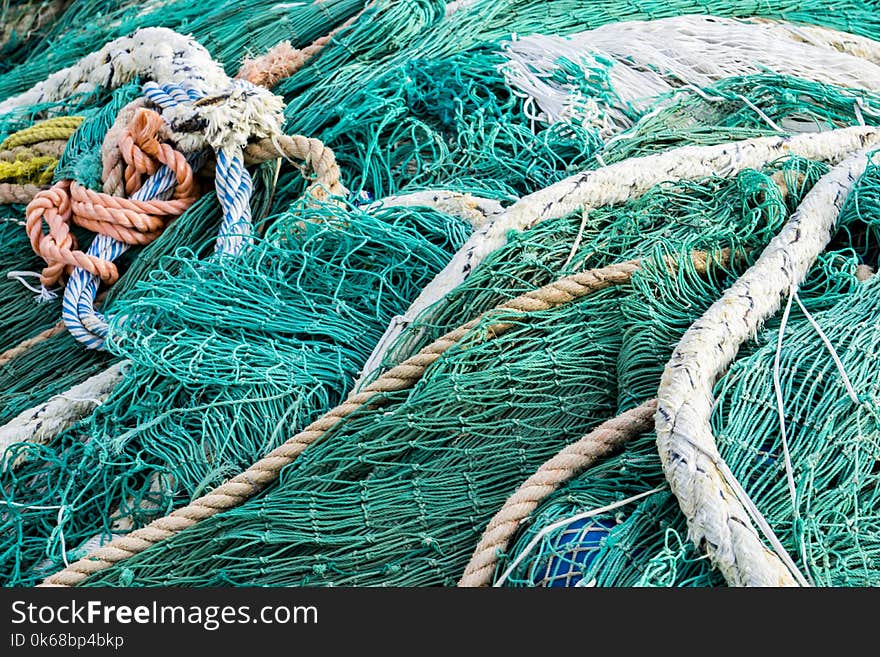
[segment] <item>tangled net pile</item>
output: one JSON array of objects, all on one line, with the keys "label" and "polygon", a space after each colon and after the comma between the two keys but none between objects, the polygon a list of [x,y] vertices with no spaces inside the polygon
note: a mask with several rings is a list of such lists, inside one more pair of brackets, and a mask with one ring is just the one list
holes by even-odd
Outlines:
[{"label": "tangled net pile", "polygon": [[427,585],[566,586],[880,585],[880,221],[880,1],[690,1],[407,0],[217,3],[39,0],[6,5],[0,40],[0,266],[0,580],[7,586]]}]

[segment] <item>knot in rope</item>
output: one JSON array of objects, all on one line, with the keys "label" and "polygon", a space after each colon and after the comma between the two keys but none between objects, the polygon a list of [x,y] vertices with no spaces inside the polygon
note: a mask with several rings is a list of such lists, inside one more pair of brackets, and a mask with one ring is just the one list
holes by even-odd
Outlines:
[{"label": "knot in rope", "polygon": [[[97,87],[117,85],[137,75],[149,79],[142,87],[143,97],[122,107],[101,146],[102,192],[91,190],[75,181],[63,181],[33,199],[27,210],[27,229],[33,249],[47,262],[41,276],[41,298],[54,297],[50,288],[66,280],[62,310],[63,323],[76,339],[90,348],[102,348],[110,328],[95,306],[99,283],[113,284],[120,276],[114,261],[132,245],[144,245],[158,238],[169,219],[186,212],[197,196],[193,172],[213,154],[216,160],[214,182],[223,216],[214,248],[218,256],[238,256],[254,239],[251,211],[252,179],[246,165],[273,160],[302,160],[315,174],[306,193],[317,203],[346,193],[333,152],[316,139],[282,133],[284,99],[245,79],[229,79],[201,45],[169,30],[147,28],[113,42],[52,79],[50,96],[63,95],[86,84]],[[70,226],[71,222],[97,234],[86,252],[79,250]],[[47,91],[41,85],[0,105],[15,107],[35,95],[44,101]],[[109,80],[97,70],[108,66],[117,73]],[[308,50],[308,58],[317,53],[325,41]],[[296,58],[285,70],[302,63]],[[15,190],[19,199],[29,190]],[[178,45],[169,49],[164,41]]]},{"label": "knot in rope", "polygon": [[[70,222],[128,245],[145,245],[157,238],[170,219],[180,215],[196,200],[195,185],[192,168],[183,155],[158,139],[164,123],[161,117],[151,110],[139,108],[119,143],[125,163],[126,191],[130,196],[143,187],[144,175],[154,175],[163,164],[173,172],[176,184],[171,200],[143,200],[113,196],[91,190],[74,181],[61,181],[48,190],[39,192],[27,206],[26,225],[32,248],[47,264],[40,276],[41,283],[46,289],[55,286],[78,266],[110,285],[119,277],[116,265],[104,256],[78,250],[75,236],[70,231]],[[48,233],[43,233],[43,222],[48,228]]]}]

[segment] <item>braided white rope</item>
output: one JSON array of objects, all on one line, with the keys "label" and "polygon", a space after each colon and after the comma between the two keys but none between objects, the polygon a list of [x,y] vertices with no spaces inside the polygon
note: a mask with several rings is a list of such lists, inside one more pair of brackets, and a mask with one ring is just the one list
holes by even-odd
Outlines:
[{"label": "braided white rope", "polygon": [[[780,157],[794,155],[835,164],[848,154],[880,141],[880,129],[859,126],[818,133],[796,135],[791,137],[765,137],[711,146],[684,146],[654,155],[632,158],[594,170],[577,174],[524,197],[499,214],[493,216],[468,239],[442,271],[427,285],[402,317],[395,318],[380,341],[385,345],[381,353],[374,353],[371,360],[378,363],[415,318],[466,280],[472,271],[489,255],[506,244],[509,230],[522,231],[540,222],[603,206],[619,204],[641,196],[654,186],[666,182],[693,180],[714,176],[731,177],[746,169],[759,168]],[[406,345],[402,345],[402,357],[408,356]]]},{"label": "braided white rope", "polygon": [[[16,443],[26,442],[44,444],[50,441],[58,434],[89,414],[104,401],[122,378],[125,364],[120,363],[113,366],[36,406],[21,413],[0,428],[0,459],[2,459],[2,469],[9,467],[3,455],[7,448]],[[18,465],[17,459],[11,467]]]},{"label": "braided white rope", "polygon": [[132,35],[115,39],[76,63],[53,74],[27,91],[0,102],[0,115],[9,112],[16,108],[61,100],[77,93],[91,92],[100,87],[115,88],[137,77],[163,83],[178,84],[207,90],[223,88],[228,82],[228,78],[220,65],[213,61],[207,50],[196,41],[167,28],[152,27],[137,30]]},{"label": "braided white rope", "polygon": [[768,586],[796,584],[790,559],[765,547],[750,521],[763,522],[756,509],[746,510],[751,504],[720,457],[710,427],[713,385],[735,356],[740,345],[757,331],[761,323],[779,309],[782,295],[802,282],[812,264],[827,244],[844,200],[867,166],[866,150],[846,159],[818,181],[777,236],[769,244],[755,263],[686,331],[665,368],[659,388],[656,421],[657,444],[668,481],[688,521],[691,540],[705,549],[731,585]]}]

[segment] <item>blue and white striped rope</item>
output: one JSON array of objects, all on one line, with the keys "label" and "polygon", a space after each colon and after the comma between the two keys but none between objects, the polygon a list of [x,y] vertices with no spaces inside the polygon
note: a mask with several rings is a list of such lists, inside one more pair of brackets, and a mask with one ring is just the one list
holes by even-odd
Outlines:
[{"label": "blue and white striped rope", "polygon": [[[102,349],[108,329],[105,317],[94,308],[95,301],[100,283],[100,278],[81,268],[75,268],[64,291],[62,306],[62,318],[67,329],[77,340],[89,348]],[[174,171],[163,165],[131,198],[138,200],[164,200],[170,195],[176,185],[176,179]],[[129,249],[129,245],[106,235],[98,234],[86,253],[113,262]]]},{"label": "blue and white striped rope", "polygon": [[164,109],[178,105],[196,101],[205,96],[205,94],[198,90],[193,88],[184,88],[178,85],[169,84],[161,85],[151,81],[146,83],[142,87],[142,91],[147,98]]},{"label": "blue and white striped rope", "polygon": [[[215,184],[218,200],[223,210],[223,219],[215,247],[215,253],[237,255],[249,243],[252,233],[252,219],[250,207],[250,200],[253,188],[251,177],[245,166],[241,149],[227,150],[219,149],[216,153],[217,164],[216,169]],[[193,102],[205,96],[200,91],[171,84],[159,85],[153,82],[149,82],[144,85],[143,90],[146,97],[164,109],[188,102]]]},{"label": "blue and white striped rope", "polygon": [[223,210],[223,218],[215,247],[215,253],[237,255],[251,242],[252,232],[252,220],[250,202],[253,187],[251,177],[245,166],[241,148],[230,154],[224,148],[216,152],[217,161],[215,183],[218,200]]},{"label": "blue and white striped rope", "polygon": [[[223,210],[223,219],[215,247],[215,253],[237,255],[249,243],[252,235],[252,220],[250,202],[253,189],[252,179],[244,164],[243,154],[240,149],[231,150],[219,149],[216,153],[217,164],[216,169],[215,184],[218,200]],[[150,100],[164,109],[188,102],[193,102],[205,96],[200,91],[171,84],[159,85],[154,82],[147,82],[143,87],[144,94]]]},{"label": "blue and white striped rope", "polygon": [[[250,202],[253,188],[252,179],[244,164],[243,152],[240,148],[229,151],[220,148],[216,153],[217,161],[215,183],[218,200],[223,210],[223,219],[215,247],[215,253],[237,255],[252,241],[252,220]],[[104,317],[94,307],[100,279],[82,268],[76,268],[67,283],[62,304],[62,317],[66,327],[74,337],[88,348],[99,349],[103,347],[109,328]],[[161,85],[148,81],[143,87],[143,93],[150,100],[164,109],[198,100],[206,95],[199,90],[169,84]],[[151,200],[168,198],[176,185],[176,178],[168,167],[163,166],[131,197],[138,200]],[[130,246],[110,237],[98,234],[87,252],[109,261],[116,261]]]}]

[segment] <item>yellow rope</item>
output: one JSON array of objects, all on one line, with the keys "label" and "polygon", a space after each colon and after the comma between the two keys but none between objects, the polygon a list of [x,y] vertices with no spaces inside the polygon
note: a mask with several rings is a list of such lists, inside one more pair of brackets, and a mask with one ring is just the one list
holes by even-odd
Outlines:
[{"label": "yellow rope", "polygon": [[0,144],[0,150],[9,150],[17,146],[28,145],[40,142],[58,139],[68,140],[82,122],[85,117],[77,116],[63,116],[49,119],[12,134]]},{"label": "yellow rope", "polygon": [[42,185],[50,184],[59,159],[48,156],[36,156],[26,160],[18,160],[11,162],[0,162],[0,182],[31,183]]},{"label": "yellow rope", "polygon": [[0,204],[28,202],[38,192],[52,182],[55,170],[66,143],[83,121],[83,116],[62,116],[46,120],[12,134],[0,144]]}]

